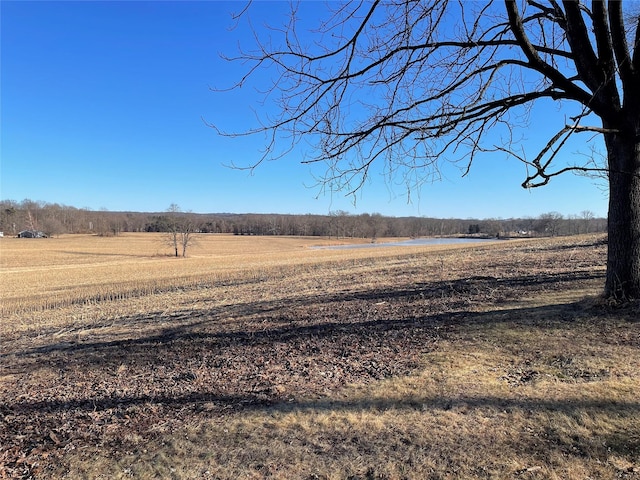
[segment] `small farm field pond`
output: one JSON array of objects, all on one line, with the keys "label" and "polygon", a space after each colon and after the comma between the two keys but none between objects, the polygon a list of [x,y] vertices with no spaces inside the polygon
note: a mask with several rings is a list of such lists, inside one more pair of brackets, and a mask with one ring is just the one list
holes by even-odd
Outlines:
[{"label": "small farm field pond", "polygon": [[315,247],[319,249],[330,249],[335,250],[368,248],[391,247],[429,246],[432,245],[453,245],[483,243],[495,241],[497,239],[475,238],[470,238],[428,237],[426,238],[418,238],[405,240],[391,241],[385,241],[366,243],[349,244]]}]

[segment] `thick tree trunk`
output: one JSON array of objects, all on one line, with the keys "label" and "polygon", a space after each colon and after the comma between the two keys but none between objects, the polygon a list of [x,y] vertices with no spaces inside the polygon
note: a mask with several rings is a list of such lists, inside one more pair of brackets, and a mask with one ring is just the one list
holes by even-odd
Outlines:
[{"label": "thick tree trunk", "polygon": [[640,299],[640,142],[629,135],[606,134],[605,138],[609,159],[609,196],[608,229],[608,252],[605,295],[621,300]]}]

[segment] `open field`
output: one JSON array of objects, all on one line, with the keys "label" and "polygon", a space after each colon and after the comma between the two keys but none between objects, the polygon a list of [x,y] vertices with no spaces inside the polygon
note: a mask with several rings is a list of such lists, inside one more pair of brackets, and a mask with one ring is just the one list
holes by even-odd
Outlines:
[{"label": "open field", "polygon": [[346,255],[342,252],[314,251],[310,254],[309,246],[338,243],[336,240],[294,237],[251,237],[224,235],[201,235],[188,252],[188,258],[174,258],[163,234],[126,234],[116,237],[102,237],[91,235],[68,235],[52,239],[34,239],[0,238],[0,271],[2,275],[1,308],[2,316],[67,306],[73,304],[88,304],[101,301],[136,297],[200,285],[205,286],[252,277],[259,278],[263,273],[276,267],[284,269],[315,263],[319,260],[343,259]]},{"label": "open field", "polygon": [[383,248],[372,250],[309,250],[318,239],[204,236],[186,259],[169,258],[158,236],[132,235],[117,238],[77,237],[43,240],[1,239],[2,335],[0,342],[0,478],[351,479],[452,479],[456,478],[593,479],[640,478],[640,311],[637,304],[620,307],[605,304],[596,297],[603,282],[606,248],[600,237],[587,236],[545,240],[507,241],[484,245]]}]

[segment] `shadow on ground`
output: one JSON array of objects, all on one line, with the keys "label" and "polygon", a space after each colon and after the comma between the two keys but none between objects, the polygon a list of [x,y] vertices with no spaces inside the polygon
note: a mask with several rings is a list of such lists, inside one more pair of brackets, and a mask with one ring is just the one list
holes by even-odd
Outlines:
[{"label": "shadow on ground", "polygon": [[[61,456],[66,445],[98,442],[108,429],[131,429],[144,438],[160,422],[178,422],[192,415],[212,416],[241,411],[339,410],[343,411],[409,409],[497,408],[530,411],[586,411],[613,410],[622,416],[638,415],[640,402],[606,402],[585,400],[565,402],[487,396],[351,400],[329,399],[332,394],[349,384],[364,384],[389,377],[407,375],[422,367],[424,354],[436,350],[439,342],[473,326],[505,324],[527,325],[539,329],[562,328],[570,335],[573,328],[584,329],[583,319],[593,316],[593,308],[581,302],[529,308],[507,308],[508,302],[526,295],[560,290],[569,285],[590,285],[602,279],[601,273],[578,271],[556,275],[529,275],[503,279],[487,276],[399,286],[394,288],[286,298],[275,301],[237,302],[210,311],[183,311],[170,316],[147,315],[116,319],[102,325],[81,325],[60,335],[49,334],[2,345],[0,374],[4,385],[0,398],[0,453],[7,468],[37,464],[46,456],[52,461]],[[606,312],[622,321],[632,321],[637,313],[624,310]],[[494,305],[487,311],[477,311],[477,305]]]}]

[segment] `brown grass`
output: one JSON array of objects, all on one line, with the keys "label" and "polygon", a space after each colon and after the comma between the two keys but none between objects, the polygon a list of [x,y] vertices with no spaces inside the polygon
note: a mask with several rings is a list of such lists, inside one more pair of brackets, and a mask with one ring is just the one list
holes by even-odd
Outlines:
[{"label": "brown grass", "polygon": [[[341,239],[320,239],[312,237],[251,237],[224,235],[201,235],[194,246],[190,248],[188,258],[172,257],[162,234],[128,234],[116,237],[101,237],[93,235],[66,235],[59,238],[30,240],[11,238],[0,238],[0,272],[2,279],[0,314],[5,317],[15,314],[24,314],[79,304],[85,304],[145,296],[168,291],[212,286],[217,284],[267,276],[321,263],[345,259],[355,259],[372,256],[370,251],[310,250],[312,246],[360,242],[365,240]],[[384,255],[393,254],[385,250]]]},{"label": "brown grass", "polygon": [[0,478],[198,478],[366,479],[437,478],[638,478],[640,474],[640,328],[637,305],[613,309],[598,300],[606,248],[597,237],[580,237],[455,248],[349,251],[309,251],[292,239],[278,239],[279,246],[251,237],[239,242],[264,242],[233,271],[223,280],[109,301],[69,305],[39,313],[44,318],[34,323],[35,314],[13,314],[15,324],[1,340],[0,395]]}]

